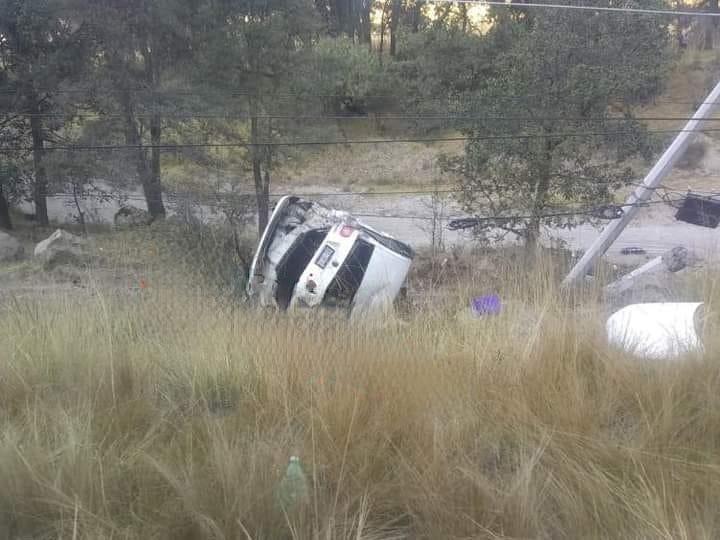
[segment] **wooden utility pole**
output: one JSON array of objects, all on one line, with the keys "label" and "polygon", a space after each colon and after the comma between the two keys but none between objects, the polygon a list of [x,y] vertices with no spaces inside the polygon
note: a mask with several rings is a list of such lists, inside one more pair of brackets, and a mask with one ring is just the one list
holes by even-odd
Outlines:
[{"label": "wooden utility pole", "polygon": [[711,115],[720,97],[720,81],[691,118],[646,176],[643,181],[629,197],[622,207],[624,213],[620,218],[609,223],[583,256],[572,269],[564,280],[563,285],[569,285],[585,276],[588,272],[613,243],[638,212],[641,204],[651,198],[655,190],[672,169],[677,160],[682,156],[695,133],[701,126],[703,121]]}]

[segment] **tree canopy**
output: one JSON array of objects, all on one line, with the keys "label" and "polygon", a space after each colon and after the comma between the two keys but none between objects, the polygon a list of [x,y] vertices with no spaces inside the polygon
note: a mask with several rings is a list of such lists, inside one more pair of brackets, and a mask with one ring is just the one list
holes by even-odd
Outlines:
[{"label": "tree canopy", "polygon": [[[164,196],[168,171],[182,164],[194,164],[201,171],[225,171],[225,189],[254,191],[261,230],[268,217],[271,177],[278,161],[294,151],[272,143],[284,140],[303,140],[338,132],[337,115],[426,114],[426,122],[407,128],[427,134],[460,130],[470,137],[463,156],[444,160],[444,166],[461,176],[462,201],[468,211],[498,215],[519,210],[537,217],[504,225],[533,243],[546,210],[569,201],[578,204],[611,200],[613,189],[632,176],[622,160],[632,153],[650,154],[652,147],[641,123],[634,118],[634,108],[659,94],[672,59],[669,20],[652,16],[503,8],[492,9],[480,20],[463,3],[430,7],[420,0],[265,0],[261,2],[218,0],[40,0],[36,2],[0,0],[0,145],[3,173],[0,177],[0,227],[12,226],[7,208],[24,196],[34,202],[39,222],[47,224],[46,196],[53,190],[79,189],[98,180],[141,187],[149,213],[155,219],[166,215]],[[50,157],[48,147],[81,145],[85,150]],[[452,121],[432,121],[432,116],[453,115]]]},{"label": "tree canopy", "polygon": [[497,52],[477,86],[464,93],[465,113],[477,119],[466,131],[470,138],[463,158],[446,161],[446,167],[462,174],[463,202],[468,210],[495,216],[527,214],[529,218],[500,222],[501,228],[517,233],[533,244],[537,239],[542,222],[570,226],[588,216],[542,218],[556,207],[576,203],[580,206],[594,206],[611,201],[613,191],[631,180],[633,171],[622,163],[631,154],[649,154],[650,142],[644,127],[633,117],[634,106],[648,102],[662,90],[671,56],[668,28],[655,17],[590,15],[573,11],[535,12],[531,18],[515,15],[506,11],[498,14],[494,26],[485,38],[487,50]]}]

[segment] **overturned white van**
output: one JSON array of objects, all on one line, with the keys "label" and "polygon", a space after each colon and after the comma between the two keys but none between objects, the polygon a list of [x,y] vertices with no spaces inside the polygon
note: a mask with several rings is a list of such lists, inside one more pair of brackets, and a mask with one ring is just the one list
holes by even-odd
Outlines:
[{"label": "overturned white van", "polygon": [[346,212],[330,209],[317,203],[292,196],[285,196],[279,201],[262,236],[251,266],[247,290],[249,297],[260,305],[274,307],[283,310],[298,308],[329,308],[345,310],[353,316],[389,307],[398,295],[406,279],[414,253],[409,246],[364,224]]}]

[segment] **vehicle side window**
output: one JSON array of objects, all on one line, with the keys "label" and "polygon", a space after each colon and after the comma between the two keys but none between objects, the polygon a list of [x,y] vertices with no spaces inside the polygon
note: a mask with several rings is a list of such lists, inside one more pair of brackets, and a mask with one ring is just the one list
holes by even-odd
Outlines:
[{"label": "vehicle side window", "polygon": [[329,229],[314,229],[299,236],[285,255],[277,268],[277,285],[275,297],[279,308],[285,310],[289,306],[295,286],[316,252],[327,236]]},{"label": "vehicle side window", "polygon": [[361,284],[374,250],[374,246],[366,241],[357,240],[350,253],[336,273],[335,277],[327,289],[323,302],[323,306],[341,308],[350,308],[357,292]]}]

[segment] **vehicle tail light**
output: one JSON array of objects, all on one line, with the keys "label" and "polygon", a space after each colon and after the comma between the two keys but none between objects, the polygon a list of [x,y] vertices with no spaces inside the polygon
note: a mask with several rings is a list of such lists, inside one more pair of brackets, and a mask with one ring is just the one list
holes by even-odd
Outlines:
[{"label": "vehicle tail light", "polygon": [[340,232],[340,236],[345,237],[350,237],[353,233],[355,229],[350,226],[346,225],[341,228]]}]

